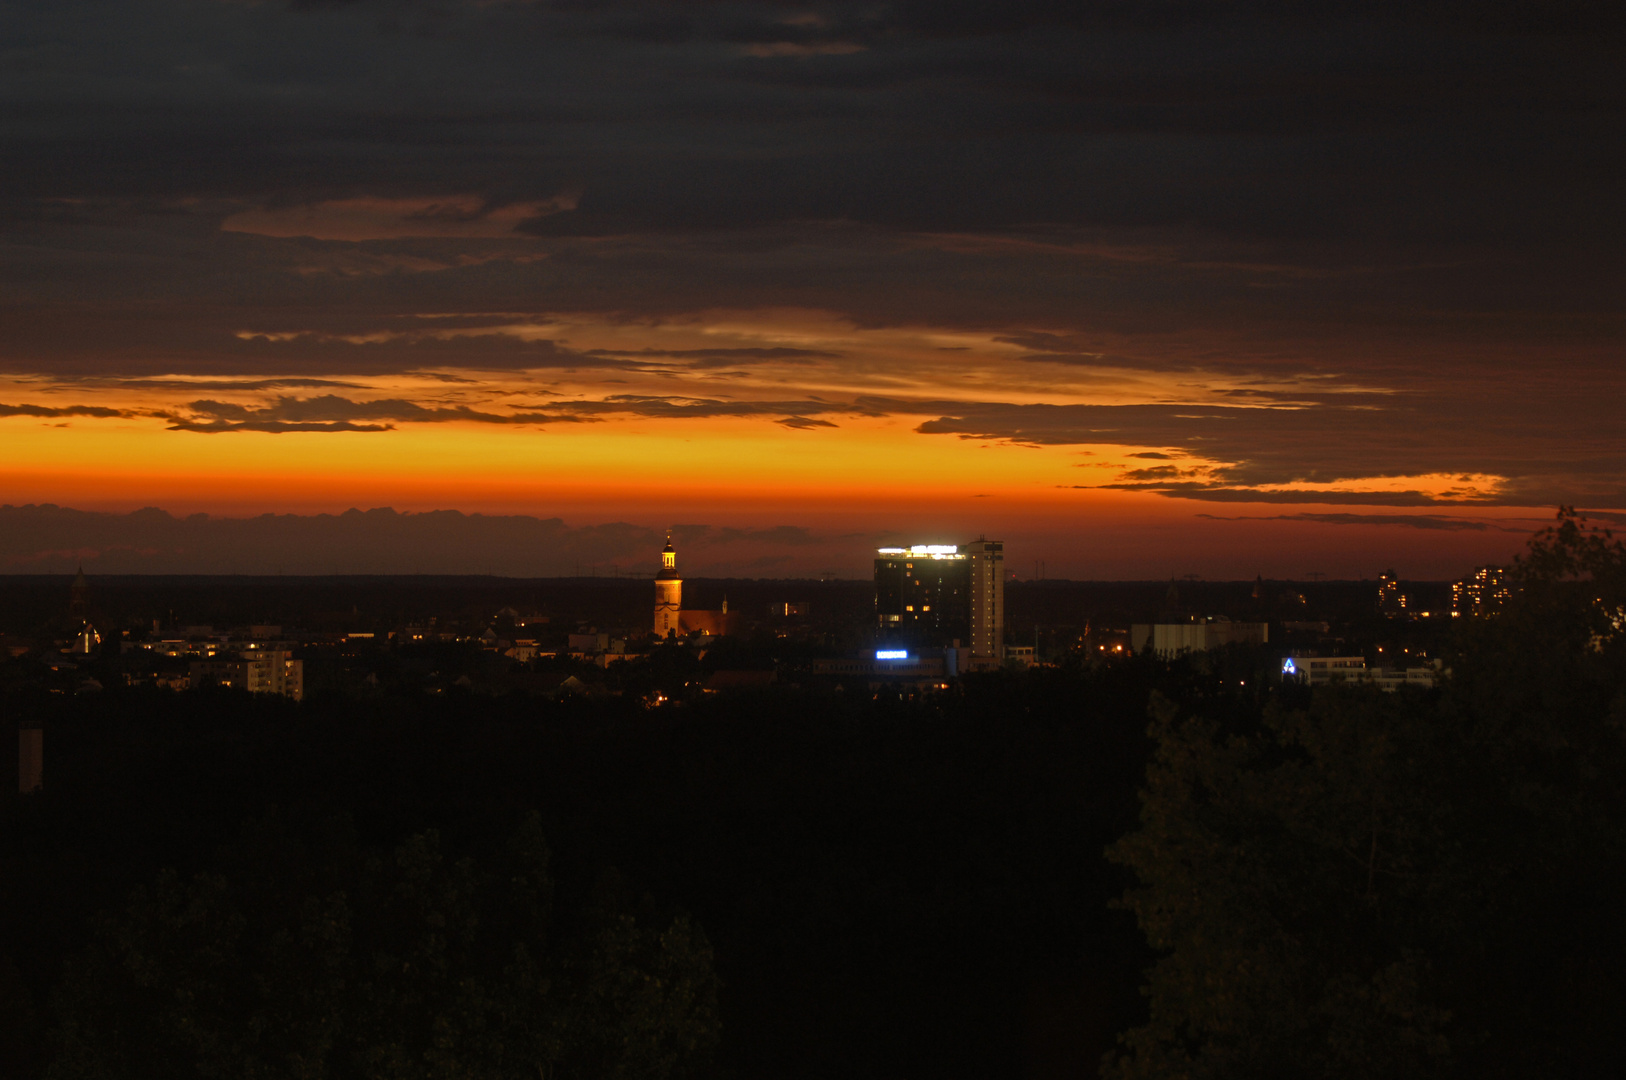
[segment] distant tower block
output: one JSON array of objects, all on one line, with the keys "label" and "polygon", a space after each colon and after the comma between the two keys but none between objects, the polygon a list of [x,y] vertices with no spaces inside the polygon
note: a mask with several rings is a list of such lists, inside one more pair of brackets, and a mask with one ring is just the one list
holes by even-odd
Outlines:
[{"label": "distant tower block", "polygon": [[1408,599],[1402,589],[1402,585],[1395,570],[1390,569],[1380,575],[1378,594],[1378,611],[1387,617],[1398,618],[1407,615]]},{"label": "distant tower block", "polygon": [[961,547],[971,560],[971,602],[970,621],[972,654],[981,657],[1004,657],[1003,635],[1005,619],[1003,553],[1003,541],[979,539]]},{"label": "distant tower block", "polygon": [[18,775],[19,793],[26,795],[40,790],[43,785],[43,729],[36,723],[24,723],[19,728],[19,771]]},{"label": "distant tower block", "polygon": [[656,591],[653,622],[653,632],[658,639],[682,635],[680,614],[682,583],[675,564],[675,552],[668,534],[666,545],[662,553],[662,566],[655,580]]}]

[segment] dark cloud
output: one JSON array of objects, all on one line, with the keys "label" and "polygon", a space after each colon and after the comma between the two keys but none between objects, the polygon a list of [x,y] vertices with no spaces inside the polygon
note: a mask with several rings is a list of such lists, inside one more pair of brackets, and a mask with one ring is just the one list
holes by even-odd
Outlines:
[{"label": "dark cloud", "polygon": [[831,428],[838,427],[833,422],[801,416],[792,416],[779,419],[777,423],[791,428],[804,430],[821,427]]},{"label": "dark cloud", "polygon": [[73,417],[117,418],[131,416],[129,412],[106,407],[78,405],[61,407],[50,407],[27,404],[14,405],[0,404],[0,417],[22,416],[48,418]]},{"label": "dark cloud", "polygon": [[266,420],[220,421],[199,421],[173,417],[169,423],[169,430],[208,434],[249,431],[276,434],[286,433],[355,432],[385,432],[395,430],[395,424],[360,424],[347,421],[315,421],[297,422]]},{"label": "dark cloud", "polygon": [[[1462,17],[1462,5],[1439,5],[1437,18],[1385,3],[1330,4],[1289,12],[1273,4],[820,4],[810,9],[770,4],[329,4],[294,14],[276,5],[153,3],[129,11],[71,1],[8,11],[6,33],[15,48],[0,85],[8,109],[7,170],[0,196],[227,196],[283,205],[352,196],[477,193],[494,202],[550,197],[570,185],[585,191],[579,210],[539,218],[538,227],[584,235],[773,222],[846,220],[912,228],[1004,228],[1038,221],[1112,226],[1183,222],[1236,231],[1370,237],[1374,218],[1407,235],[1517,233],[1528,239],[1617,235],[1622,217],[1605,201],[1620,154],[1606,137],[1620,125],[1619,21],[1594,4],[1542,5],[1539,16]],[[1532,206],[1516,218],[1492,215],[1547,184],[1588,199]]]},{"label": "dark cloud", "polygon": [[[243,382],[217,380],[199,389],[306,388],[353,385],[352,376],[457,367],[490,370],[639,370],[649,366],[636,360],[582,354],[548,338],[524,338],[503,328],[528,320],[479,317],[476,329],[447,329],[440,320],[401,319],[391,310],[403,304],[399,282],[392,300],[365,286],[314,289],[261,267],[250,276],[262,307],[250,309],[224,301],[219,284],[199,283],[191,304],[177,294],[192,287],[183,277],[155,276],[136,284],[120,283],[97,270],[75,288],[105,289],[103,302],[82,309],[65,297],[44,305],[0,300],[0,372],[40,373],[83,382],[121,376],[131,387],[184,388],[154,375],[252,376]],[[425,307],[453,302],[431,286],[412,296]],[[151,309],[175,305],[169,317],[156,317]],[[0,250],[0,276],[6,273],[4,250]],[[212,295],[216,304],[196,302]]]},{"label": "dark cloud", "polygon": [[807,528],[795,526],[782,525],[774,527],[759,529],[747,529],[724,527],[709,533],[706,538],[712,543],[735,543],[739,542],[764,543],[789,546],[805,546],[820,542]]},{"label": "dark cloud", "polygon": [[1175,466],[1156,466],[1126,471],[1121,475],[1123,479],[1137,484],[1156,483],[1173,480],[1188,476],[1201,475],[1201,471],[1181,469]]},{"label": "dark cloud", "polygon": [[[898,389],[919,399],[855,408],[927,417],[919,432],[1051,446],[1094,442],[1163,448],[1219,465],[1204,478],[1141,475],[1117,483],[1174,497],[1227,498],[1265,486],[1445,472],[1506,475],[1502,501],[1626,503],[1626,454],[1613,404],[1626,394],[1626,317],[1620,305],[1626,211],[1617,189],[1626,165],[1626,9],[1603,3],[1514,4],[1145,0],[896,0],[890,3],[463,2],[102,3],[66,0],[1,7],[0,370],[89,386],[124,376],[127,388],[170,389],[166,377],[198,374],[197,394],[341,389],[366,376],[432,370],[714,374],[792,363],[844,372],[861,363],[833,348],[578,351],[569,342],[500,331],[583,312],[633,324],[719,311],[820,311],[858,326],[977,330],[1016,350],[1023,376],[1074,388],[1104,367],[1146,375],[1145,406],[957,402],[960,352],[945,352],[940,385]],[[642,395],[551,404],[528,420],[486,406],[350,401],[327,412],[280,402],[171,417],[184,430],[376,430],[417,422],[529,423],[620,414],[676,417],[757,416],[817,427],[853,407],[814,400],[823,382],[758,403]],[[369,201],[480,235],[380,235],[340,219]],[[263,229],[322,207],[329,240]]]},{"label": "dark cloud", "polygon": [[1092,341],[1082,336],[1067,336],[1041,331],[1026,331],[1016,334],[996,335],[995,341],[1013,345],[1029,350],[1015,358],[1024,362],[1053,363],[1084,367],[1123,364],[1127,358],[1110,356],[1092,350]]},{"label": "dark cloud", "polygon": [[789,420],[803,421],[790,426],[804,426],[809,423],[808,414],[883,415],[890,410],[866,399],[851,403],[811,400],[789,401],[729,400],[701,398],[660,397],[643,395],[621,394],[598,399],[551,402],[549,407],[563,413],[591,416],[618,413],[650,417],[704,419],[718,417],[789,416]]},{"label": "dark cloud", "polygon": [[[1116,483],[1095,486],[1099,489],[1146,492],[1163,496],[1214,502],[1239,503],[1271,503],[1333,505],[1418,506],[1456,505],[1463,500],[1443,500],[1422,491],[1368,491],[1333,489],[1263,489],[1190,483],[1150,484]],[[1494,500],[1473,500],[1488,504]]]},{"label": "dark cloud", "polygon": [[[88,573],[311,573],[492,573],[514,576],[561,576],[590,567],[653,575],[664,535],[646,525],[621,522],[571,527],[558,518],[443,511],[404,513],[385,508],[316,515],[270,514],[238,519],[198,514],[179,518],[155,507],[124,514],[82,511],[54,505],[0,506],[0,573],[71,573],[82,560]],[[747,568],[757,552],[789,549],[811,555],[825,540],[804,527],[785,525],[776,527],[690,526],[674,528],[689,573],[710,567],[731,572]]]},{"label": "dark cloud", "polygon": [[603,369],[634,366],[612,359],[592,358],[547,339],[527,339],[503,332],[463,333],[442,336],[429,333],[399,336],[380,341],[350,340],[337,335],[315,334],[279,335],[269,331],[263,334],[237,335],[243,360],[260,359],[253,354],[263,354],[262,364],[274,368],[280,364],[277,353],[286,353],[306,363],[317,363],[338,371],[379,371],[408,370],[439,365],[498,368],[526,368]]},{"label": "dark cloud", "polygon": [[[1469,395],[1464,392],[1412,397],[1327,395],[1311,407],[1269,408],[1162,405],[1117,406],[981,404],[917,425],[917,432],[1042,445],[1100,443],[1181,446],[1193,457],[1217,464],[1198,467],[1158,466],[1130,471],[1101,487],[1202,500],[1426,505],[1431,499],[1417,492],[1342,491],[1317,487],[1328,483],[1438,474],[1481,474],[1509,478],[1499,492],[1476,489],[1470,475],[1446,501],[1540,505],[1564,502],[1626,504],[1626,447],[1618,436],[1613,407],[1581,391],[1549,391],[1548,414],[1538,421],[1529,402]],[[1306,484],[1317,491],[1272,492],[1259,485]]]},{"label": "dark cloud", "polygon": [[1332,525],[1389,526],[1422,530],[1455,532],[1464,531],[1482,532],[1493,529],[1510,532],[1529,532],[1534,530],[1509,527],[1505,525],[1479,520],[1431,515],[1398,515],[1333,513],[1327,514],[1302,513],[1281,515],[1226,517],[1198,513],[1199,518],[1227,521],[1301,521]]},{"label": "dark cloud", "polygon": [[[460,406],[429,407],[401,399],[355,401],[332,394],[313,398],[282,397],[265,406],[254,406],[203,399],[189,404],[190,415],[165,415],[173,430],[207,433],[242,431],[280,432],[315,431],[374,432],[392,430],[395,423],[430,423],[461,422],[534,425],[592,422],[592,417],[531,412],[497,414]],[[384,423],[361,423],[357,421],[378,421]]]},{"label": "dark cloud", "polygon": [[[388,431],[398,424],[459,422],[510,425],[543,425],[563,423],[595,423],[614,415],[624,415],[701,420],[719,417],[777,417],[776,423],[800,429],[837,427],[832,422],[805,415],[819,412],[852,415],[883,415],[873,402],[856,404],[810,400],[794,401],[737,401],[621,394],[600,398],[550,401],[544,411],[491,412],[462,405],[423,404],[399,398],[359,401],[332,394],[309,398],[281,396],[266,404],[245,404],[207,399],[191,401],[185,413],[157,413],[173,430],[206,433],[242,431],[282,432],[297,431]],[[71,411],[35,409],[27,415],[92,415]]]},{"label": "dark cloud", "polygon": [[[672,525],[669,530],[675,546],[686,552],[721,545],[752,544],[767,544],[775,546],[805,547],[825,542],[830,538],[818,536],[805,527],[784,525],[762,528],[749,528],[688,523]],[[850,537],[836,537],[840,541],[850,540]]]},{"label": "dark cloud", "polygon": [[694,369],[707,369],[729,367],[756,362],[807,364],[818,361],[840,359],[843,354],[829,351],[782,347],[756,347],[752,348],[677,349],[673,350],[644,349],[640,350],[588,350],[585,355],[633,360],[667,359],[681,361]]},{"label": "dark cloud", "polygon": [[161,390],[258,392],[269,390],[335,388],[359,388],[359,384],[338,380],[310,378],[290,378],[235,380],[211,380],[145,379],[133,378],[112,380],[70,380],[82,383],[97,383],[115,386],[122,389],[156,389]]},{"label": "dark cloud", "polygon": [[603,564],[613,559],[653,562],[658,545],[651,529],[623,523],[571,528],[558,519],[438,511],[427,513],[399,513],[387,508],[318,515],[268,514],[247,518],[213,517],[204,513],[179,518],[154,507],[127,514],[91,512],[50,505],[0,506],[0,566],[13,573],[69,572],[81,558],[90,573],[473,573],[490,572],[524,575],[569,573],[574,562]]}]

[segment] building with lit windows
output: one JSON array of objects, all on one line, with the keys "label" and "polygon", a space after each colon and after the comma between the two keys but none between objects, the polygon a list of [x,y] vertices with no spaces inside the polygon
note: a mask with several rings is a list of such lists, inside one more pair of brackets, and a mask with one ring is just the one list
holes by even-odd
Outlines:
[{"label": "building with lit windows", "polygon": [[1477,568],[1472,575],[1452,583],[1452,617],[1483,617],[1491,615],[1503,608],[1512,598],[1512,589],[1509,581],[1507,568],[1493,565]]},{"label": "building with lit windows", "polygon": [[303,699],[303,660],[294,659],[288,650],[251,647],[233,659],[220,656],[190,661],[189,685],[193,687],[212,686],[241,689],[253,693],[281,695],[297,700]]},{"label": "building with lit windows", "polygon": [[916,545],[906,548],[879,548],[874,565],[878,625],[884,638],[938,645],[970,637],[971,561],[954,545]]},{"label": "building with lit windows", "polygon": [[1387,692],[1393,692],[1402,688],[1430,689],[1436,686],[1444,671],[1439,661],[1423,661],[1406,668],[1387,666],[1369,667],[1364,656],[1289,656],[1282,662],[1282,679],[1301,682],[1310,686],[1322,686],[1342,682],[1359,685],[1371,685]]},{"label": "building with lit windows", "polygon": [[1377,606],[1379,613],[1387,617],[1396,618],[1404,617],[1408,610],[1408,598],[1402,590],[1400,581],[1395,570],[1391,569],[1381,573],[1379,581]]},{"label": "building with lit windows", "polygon": [[1004,653],[1004,595],[1003,542],[979,538],[962,547],[970,562],[971,651],[974,657],[1002,657]]},{"label": "building with lit windows", "polygon": [[874,565],[877,624],[883,638],[937,647],[969,641],[971,657],[997,660],[1003,656],[1004,604],[1003,542],[981,539],[964,545],[920,544],[904,547],[878,549]]},{"label": "building with lit windows", "polygon": [[303,661],[294,659],[290,650],[252,648],[240,654],[244,663],[243,684],[251,693],[277,694],[300,701],[303,697]]}]

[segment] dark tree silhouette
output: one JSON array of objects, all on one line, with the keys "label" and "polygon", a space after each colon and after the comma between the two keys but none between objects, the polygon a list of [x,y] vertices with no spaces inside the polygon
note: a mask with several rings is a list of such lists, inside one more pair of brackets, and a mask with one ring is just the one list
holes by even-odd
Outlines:
[{"label": "dark tree silhouette", "polygon": [[1626,943],[1617,906],[1626,856],[1626,547],[1565,508],[1514,566],[1517,598],[1504,613],[1465,627],[1442,689],[1389,695],[1362,686],[1318,688],[1306,710],[1271,707],[1259,724],[1224,724],[1162,704],[1153,708],[1154,761],[1148,770],[1140,827],[1110,851],[1140,882],[1124,898],[1160,957],[1146,979],[1150,1022],[1127,1033],[1103,1074],[1124,1077],[1343,1077],[1605,1075],[1626,1063],[1620,1016],[1626,1005]]},{"label": "dark tree silhouette", "polygon": [[57,996],[58,1047],[49,1075],[57,1080],[99,1077],[264,1080],[574,1078],[646,1080],[681,1076],[705,1059],[717,1039],[715,975],[706,938],[683,917],[653,928],[605,901],[562,921],[554,916],[547,850],[533,816],[497,851],[454,859],[435,832],[416,834],[388,851],[364,851],[339,824],[299,834],[274,818],[253,823],[222,855],[217,870],[184,880],[170,871],[135,892],[124,911],[102,920],[92,943],[72,961]]}]

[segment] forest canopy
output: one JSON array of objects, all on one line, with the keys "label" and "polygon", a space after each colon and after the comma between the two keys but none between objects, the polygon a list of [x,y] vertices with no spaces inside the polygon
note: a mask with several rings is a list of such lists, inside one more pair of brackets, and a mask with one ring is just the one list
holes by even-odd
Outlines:
[{"label": "forest canopy", "polygon": [[220,856],[217,870],[183,879],[171,870],[136,891],[123,911],[99,920],[92,943],[71,961],[57,997],[58,1048],[48,1076],[56,1080],[181,1077],[304,1080],[349,1077],[546,1078],[681,1078],[706,1061],[717,1040],[716,979],[707,940],[682,916],[658,926],[643,925],[604,887],[574,918],[557,917],[540,823],[533,814],[505,841],[479,858],[449,853],[437,832],[420,833],[385,851],[365,851],[341,821],[298,832],[276,817],[255,821]]},{"label": "forest canopy", "polygon": [[1143,794],[1140,827],[1110,850],[1138,879],[1123,899],[1160,955],[1147,980],[1149,1022],[1128,1032],[1104,1074],[1122,1077],[1365,1077],[1602,1075],[1623,1061],[1626,949],[1618,902],[1626,834],[1626,546],[1565,509],[1516,562],[1506,610],[1463,626],[1440,691],[1387,694],[1362,686],[1318,688],[1306,707],[1272,702],[1257,719],[1213,718],[1163,699],[1153,705],[1155,752]]}]

